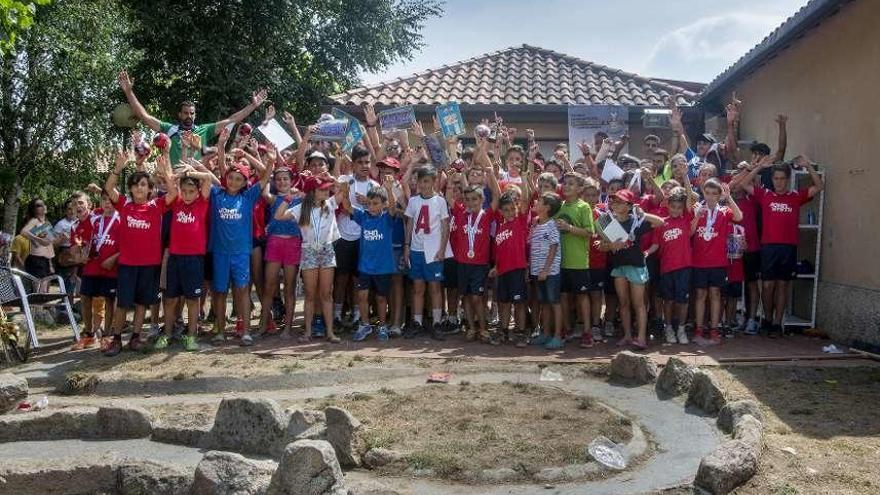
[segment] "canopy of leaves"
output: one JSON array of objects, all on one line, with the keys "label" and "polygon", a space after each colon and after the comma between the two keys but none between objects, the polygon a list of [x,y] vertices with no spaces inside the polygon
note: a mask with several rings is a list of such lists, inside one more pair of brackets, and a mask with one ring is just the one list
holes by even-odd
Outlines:
[{"label": "canopy of leaves", "polygon": [[180,100],[194,100],[198,106],[198,120],[203,122],[221,119],[244,106],[253,90],[259,87],[269,87],[270,98],[277,106],[294,112],[302,121],[316,116],[320,104],[325,97],[356,84],[358,72],[378,70],[397,60],[408,59],[422,44],[420,32],[425,20],[441,13],[441,4],[435,0],[239,0],[231,2],[220,0],[156,0],[152,1],[122,0],[128,2],[138,20],[134,46],[144,50],[143,61],[133,70],[138,97],[161,118],[175,117]]},{"label": "canopy of leaves", "polygon": [[[122,67],[137,62],[137,53],[128,46],[130,18],[124,8],[114,0],[57,0],[52,4],[37,10],[33,25],[19,37],[15,51],[0,56],[0,189],[7,200],[10,189],[24,186],[25,201],[35,196],[45,196],[50,203],[54,193],[66,194],[70,190],[83,187],[95,174],[95,162],[100,159],[99,150],[106,149],[114,131],[109,121],[109,112],[117,102],[116,75]],[[4,217],[4,227],[10,228],[9,214]]]},{"label": "canopy of leaves", "polygon": [[0,30],[0,56],[14,49],[14,46],[18,33],[28,29],[33,22],[34,14],[38,5],[47,5],[51,0],[38,0],[31,2],[25,2],[14,0],[0,0]]}]

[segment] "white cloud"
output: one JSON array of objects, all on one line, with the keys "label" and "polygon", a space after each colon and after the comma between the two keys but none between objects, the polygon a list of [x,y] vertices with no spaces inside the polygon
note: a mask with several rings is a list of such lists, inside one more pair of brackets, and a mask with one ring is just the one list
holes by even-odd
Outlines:
[{"label": "white cloud", "polygon": [[760,41],[784,20],[783,16],[740,14],[736,13],[702,18],[686,26],[673,30],[662,36],[654,46],[644,64],[641,73],[653,77],[663,77],[708,82],[737,60]]}]

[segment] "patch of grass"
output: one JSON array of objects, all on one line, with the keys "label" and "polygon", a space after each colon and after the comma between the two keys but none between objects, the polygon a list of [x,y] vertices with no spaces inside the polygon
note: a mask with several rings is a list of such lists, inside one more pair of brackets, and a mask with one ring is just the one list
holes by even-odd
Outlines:
[{"label": "patch of grass", "polygon": [[449,478],[453,478],[465,471],[468,465],[467,460],[450,452],[438,451],[418,452],[407,457],[408,464],[415,469],[432,469],[437,476]]},{"label": "patch of grass", "polygon": [[380,394],[385,395],[390,395],[394,396],[399,395],[395,390],[385,387],[383,387],[378,390],[379,395]]},{"label": "patch of grass", "polygon": [[305,368],[304,362],[296,361],[292,361],[294,362],[287,363],[281,366],[280,369],[283,373],[287,374],[291,374],[297,371]]}]

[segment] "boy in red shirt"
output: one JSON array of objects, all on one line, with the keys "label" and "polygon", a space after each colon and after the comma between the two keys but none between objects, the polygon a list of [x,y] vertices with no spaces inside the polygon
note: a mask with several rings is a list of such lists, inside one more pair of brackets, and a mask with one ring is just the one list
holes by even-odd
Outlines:
[{"label": "boy in red shirt", "polygon": [[180,175],[179,195],[170,206],[172,216],[164,298],[165,331],[155,342],[154,349],[159,350],[167,347],[182,298],[186,300],[188,321],[188,333],[183,338],[184,348],[188,351],[198,351],[196,338],[200,305],[199,300],[203,292],[204,268],[204,259],[207,241],[207,221],[210,205],[209,201],[212,183],[210,172],[199,172],[189,166]]},{"label": "boy in red shirt", "polygon": [[158,302],[158,292],[159,272],[162,260],[161,229],[162,216],[167,208],[177,198],[177,187],[173,178],[167,150],[157,159],[157,170],[165,179],[167,194],[162,198],[149,199],[153,181],[146,172],[138,171],[130,175],[126,182],[131,198],[120,194],[116,188],[118,177],[127,164],[128,158],[124,152],[117,153],[114,169],[106,180],[104,190],[120,215],[117,304],[112,327],[113,340],[104,352],[105,356],[117,356],[122,350],[122,330],[128,310],[134,309],[133,333],[128,345],[131,350],[139,350],[143,344],[140,338],[140,332],[147,307]]},{"label": "boy in red shirt", "polygon": [[119,255],[118,233],[119,229],[119,216],[105,191],[101,193],[101,212],[95,211],[79,221],[74,229],[72,242],[89,246],[89,260],[82,266],[80,291],[83,318],[84,336],[74,349],[90,347],[94,342],[94,333],[97,327],[93,310],[93,302],[95,298],[103,298],[105,306],[105,314],[108,321],[112,321],[114,304],[117,291],[117,262]]},{"label": "boy in red shirt", "polygon": [[[693,264],[692,283],[696,290],[695,315],[696,325],[694,340],[699,345],[720,344],[721,290],[726,283],[728,261],[727,252],[727,235],[731,222],[739,222],[742,218],[742,214],[732,197],[728,186],[711,177],[702,184],[702,191],[705,202],[697,206],[691,225],[692,241],[692,260]],[[704,326],[707,294],[710,301],[710,332],[708,341],[704,334]],[[718,203],[723,199],[729,206],[722,206]]]},{"label": "boy in red shirt", "polygon": [[691,196],[681,186],[671,190],[667,201],[668,215],[661,226],[654,231],[652,250],[658,251],[660,279],[660,296],[664,303],[665,324],[664,328],[666,344],[689,344],[685,328],[688,310],[688,299],[690,288],[692,259],[690,234],[693,215]]}]

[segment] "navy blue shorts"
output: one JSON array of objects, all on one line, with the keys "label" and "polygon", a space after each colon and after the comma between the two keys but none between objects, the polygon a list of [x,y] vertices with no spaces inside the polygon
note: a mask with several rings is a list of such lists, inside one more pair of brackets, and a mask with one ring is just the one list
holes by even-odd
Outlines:
[{"label": "navy blue shorts", "polygon": [[204,271],[204,255],[182,255],[170,254],[167,260],[165,296],[169,298],[174,298],[183,297],[187,299],[198,299],[203,293]]},{"label": "navy blue shorts", "polygon": [[660,294],[662,299],[668,301],[673,301],[679,304],[687,304],[689,296],[691,277],[691,268],[683,268],[660,275]]},{"label": "navy blue shorts", "polygon": [[135,305],[148,306],[159,303],[159,279],[160,265],[140,266],[130,266],[120,264],[118,268],[117,287],[117,307],[124,309],[132,309]]},{"label": "navy blue shorts", "polygon": [[561,274],[556,274],[554,275],[550,275],[543,281],[538,280],[538,276],[532,276],[531,281],[535,286],[537,299],[540,304],[556,304],[560,303],[561,297]]},{"label": "navy blue shorts", "polygon": [[660,282],[660,265],[659,256],[655,253],[646,258],[646,266],[648,270],[649,276],[649,284],[655,287],[657,287]]},{"label": "navy blue shorts", "polygon": [[357,290],[373,290],[377,296],[388,298],[391,292],[391,288],[392,274],[369,274],[359,273],[356,284]]},{"label": "navy blue shorts", "polygon": [[788,281],[794,279],[797,262],[797,246],[785,244],[768,244],[761,247],[761,274],[763,280],[772,281],[776,280],[783,281]]},{"label": "navy blue shorts", "polygon": [[496,301],[500,303],[524,303],[527,299],[526,269],[517,269],[505,273],[496,277],[496,289],[495,293]]},{"label": "navy blue shorts", "polygon": [[727,268],[694,268],[692,272],[692,281],[693,287],[703,289],[712,287],[723,288],[727,283]]},{"label": "navy blue shorts", "polygon": [[610,270],[603,268],[598,269],[588,269],[588,288],[590,292],[601,291],[606,290],[610,285],[611,291],[615,290],[610,278]]},{"label": "navy blue shorts", "polygon": [[728,282],[724,287],[722,291],[723,297],[728,298],[738,298],[742,297],[743,293],[743,282]]},{"label": "navy blue shorts", "polygon": [[205,281],[210,282],[213,280],[213,256],[211,252],[207,252],[204,256],[203,266],[204,270],[203,276]]},{"label": "navy blue shorts", "polygon": [[755,251],[753,252],[744,252],[743,257],[744,276],[747,283],[761,279],[761,255],[760,251]]},{"label": "navy blue shorts", "polygon": [[459,264],[454,258],[448,258],[443,261],[443,279],[442,286],[446,289],[459,289],[458,276],[459,272],[458,268]]},{"label": "navy blue shorts", "polygon": [[339,239],[333,243],[336,257],[336,273],[347,274],[357,276],[358,272],[359,252],[359,240],[350,241],[343,239]]},{"label": "navy blue shorts", "polygon": [[563,268],[561,271],[561,293],[586,294],[590,289],[590,284],[589,269],[567,269]]},{"label": "navy blue shorts", "polygon": [[90,276],[82,275],[81,280],[80,292],[81,296],[94,297],[115,298],[117,294],[117,278]]},{"label": "navy blue shorts", "polygon": [[460,263],[456,263],[457,267],[456,279],[459,295],[463,296],[468,295],[484,295],[486,288],[486,281],[489,270],[489,265],[477,265]]}]

